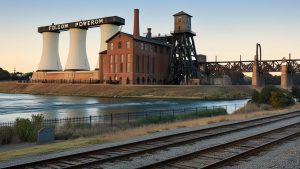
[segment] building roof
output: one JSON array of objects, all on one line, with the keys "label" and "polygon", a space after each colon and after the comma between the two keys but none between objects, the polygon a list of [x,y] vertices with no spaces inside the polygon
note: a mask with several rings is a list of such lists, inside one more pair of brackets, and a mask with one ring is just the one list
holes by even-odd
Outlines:
[{"label": "building roof", "polygon": [[183,11],[181,11],[173,15],[174,16],[187,15],[191,17],[192,17],[192,16],[188,14]]},{"label": "building roof", "polygon": [[108,42],[118,35],[119,33],[120,35],[120,33],[130,37],[131,38],[135,40],[146,42],[159,45],[164,46],[171,47],[171,45],[158,40],[152,39],[153,38],[148,38],[140,36],[139,37],[135,37],[131,34],[130,34],[123,32],[119,31],[107,40],[105,41]]}]

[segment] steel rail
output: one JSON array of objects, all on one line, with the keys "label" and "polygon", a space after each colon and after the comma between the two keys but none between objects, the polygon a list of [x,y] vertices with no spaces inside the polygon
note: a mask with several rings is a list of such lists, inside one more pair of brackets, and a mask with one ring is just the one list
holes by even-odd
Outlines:
[{"label": "steel rail", "polygon": [[[211,147],[200,150],[171,158],[157,162],[139,167],[136,169],[148,169],[169,167],[176,168],[197,168],[206,169],[217,168],[221,166],[224,166],[229,163],[261,151],[266,149],[266,148],[283,142],[292,138],[299,137],[300,133],[299,129],[300,127],[300,122],[292,124],[274,129],[261,133],[249,136],[229,142]],[[201,158],[206,157],[205,155],[211,153],[211,152],[218,153],[218,151],[226,150],[228,147],[237,149],[239,144],[243,144],[243,149],[247,142],[255,141],[255,140],[269,139],[271,139],[267,137],[272,134],[274,136],[280,136],[280,132],[284,132],[285,136],[273,138],[275,140],[264,142],[258,146],[244,151],[238,154],[222,159],[218,156],[214,157],[211,157],[211,159],[217,161],[203,167],[201,167],[194,162],[195,167],[184,163],[189,160],[196,159],[200,159],[201,162]],[[293,133],[288,133],[291,129]],[[176,167],[176,163],[179,165]],[[298,129],[294,131],[293,129]]]},{"label": "steel rail", "polygon": [[[57,163],[59,164],[69,162],[66,160],[72,160],[72,158],[76,159],[81,158],[86,158],[90,155],[94,154],[98,154],[110,152],[118,150],[126,151],[126,149],[134,148],[139,146],[148,145],[152,143],[165,141],[175,137],[179,137],[174,141],[167,144],[160,144],[153,147],[147,147],[138,151],[129,151],[128,153],[122,154],[115,156],[99,159],[95,158],[95,159],[91,158],[85,162],[81,162],[72,164],[72,162],[61,168],[69,168],[80,167],[92,164],[99,163],[116,160],[117,159],[126,158],[140,154],[153,151],[160,150],[164,148],[172,147],[196,141],[210,138],[215,137],[226,134],[239,131],[272,123],[279,121],[285,120],[299,116],[300,116],[299,111],[281,114],[254,119],[217,126],[209,128],[197,130],[165,136],[150,139],[121,145],[97,150],[89,151],[72,155],[63,156],[54,158],[37,161],[27,162],[27,163],[11,166],[8,168],[22,168],[31,166],[31,168],[37,167],[41,164],[43,165]],[[217,129],[219,130],[227,127],[227,131],[222,131],[215,133],[209,133],[208,135],[200,136],[196,136],[195,137],[196,133],[201,134],[206,132],[213,131]],[[185,136],[189,136],[191,137],[181,140],[179,139]],[[230,129],[230,127],[237,127],[239,128]],[[249,126],[245,125],[249,123]],[[238,127],[240,124],[242,127]]]}]

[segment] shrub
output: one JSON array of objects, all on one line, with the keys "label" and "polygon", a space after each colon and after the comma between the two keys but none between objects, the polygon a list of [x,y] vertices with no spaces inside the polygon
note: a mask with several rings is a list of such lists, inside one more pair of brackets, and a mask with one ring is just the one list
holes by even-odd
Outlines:
[{"label": "shrub", "polygon": [[252,98],[251,99],[253,103],[259,103],[260,95],[260,94],[257,90],[253,90],[252,94]]},{"label": "shrub", "polygon": [[281,107],[281,103],[279,98],[278,93],[277,91],[273,91],[272,90],[271,95],[270,101],[273,108],[277,108]]},{"label": "shrub", "polygon": [[4,127],[0,127],[0,144],[9,144],[12,140],[14,135],[14,131],[13,127],[10,127],[6,126]]},{"label": "shrub", "polygon": [[[263,88],[260,93],[256,91],[253,91],[252,96],[252,102],[255,103],[262,104],[266,104],[270,105],[274,108],[278,108],[288,106],[295,103],[292,95],[289,91],[277,88],[274,86],[267,86]],[[294,89],[294,93],[296,93],[298,89]],[[300,91],[299,92],[300,94]]]},{"label": "shrub", "polygon": [[271,92],[271,96],[269,100],[270,104],[273,108],[277,108],[289,106],[289,105],[294,104],[294,101],[292,96],[291,93],[285,90],[278,89],[277,91],[273,91]]},{"label": "shrub", "polygon": [[271,104],[270,103],[270,101],[271,93],[275,91],[276,91],[280,90],[274,86],[268,86],[264,87],[261,91],[261,92],[259,96],[259,103]]},{"label": "shrub", "polygon": [[16,124],[15,129],[16,127],[16,133],[21,141],[28,142],[32,142],[36,141],[38,132],[42,127],[42,123],[44,118],[43,115],[39,114],[37,115],[32,115],[32,117],[31,121],[27,118],[17,118],[16,120]]},{"label": "shrub", "polygon": [[17,118],[16,121],[15,130],[16,128],[16,133],[21,141],[26,141],[24,142],[31,140],[29,139],[30,135],[30,132],[32,129],[31,123],[29,119],[28,118],[24,119],[26,118]]}]

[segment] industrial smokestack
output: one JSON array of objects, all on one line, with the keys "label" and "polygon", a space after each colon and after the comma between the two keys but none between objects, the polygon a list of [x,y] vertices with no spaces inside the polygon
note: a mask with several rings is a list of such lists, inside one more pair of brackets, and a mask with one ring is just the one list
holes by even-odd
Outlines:
[{"label": "industrial smokestack", "polygon": [[152,37],[151,28],[147,28],[147,32],[146,36],[147,38],[151,38]]},{"label": "industrial smokestack", "polygon": [[139,31],[139,9],[134,9],[134,29],[133,33],[134,37],[139,37],[140,36]]}]

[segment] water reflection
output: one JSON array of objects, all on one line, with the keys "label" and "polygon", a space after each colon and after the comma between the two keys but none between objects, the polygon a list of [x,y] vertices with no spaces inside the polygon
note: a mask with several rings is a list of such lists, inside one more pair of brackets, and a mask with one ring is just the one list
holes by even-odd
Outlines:
[{"label": "water reflection", "polygon": [[181,99],[141,99],[109,98],[87,97],[59,96],[32,95],[26,94],[0,94],[0,122],[8,121],[12,121],[19,117],[29,117],[34,114],[42,113],[47,118],[63,118],[101,115],[113,113],[122,113],[133,112],[150,111],[154,109],[173,109],[187,107],[198,107],[207,106],[209,107],[214,106],[227,105],[227,111],[230,113],[237,109],[246,103],[249,99],[237,100],[213,101],[187,100]]}]

